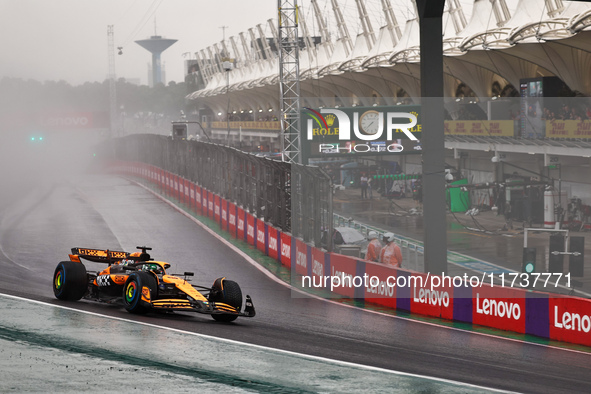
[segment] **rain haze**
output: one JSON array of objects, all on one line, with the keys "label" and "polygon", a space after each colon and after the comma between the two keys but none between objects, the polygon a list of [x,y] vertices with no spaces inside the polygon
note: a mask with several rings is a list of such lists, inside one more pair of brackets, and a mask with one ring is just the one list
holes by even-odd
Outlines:
[{"label": "rain haze", "polygon": [[3,52],[0,70],[0,213],[12,202],[33,188],[53,187],[55,183],[73,179],[72,175],[88,168],[96,154],[94,144],[108,135],[108,86],[105,82],[109,76],[108,26],[113,25],[115,54],[122,46],[122,55],[114,55],[116,76],[137,85],[148,85],[148,66],[151,62],[151,54],[134,42],[154,35],[179,40],[161,54],[165,83],[184,81],[184,61],[194,58],[194,52],[221,41],[275,17],[278,3],[267,0],[226,0],[222,1],[202,0],[50,0],[0,0],[0,46]]},{"label": "rain haze", "polygon": [[135,80],[139,79],[142,85],[148,83],[148,65],[151,61],[151,54],[134,42],[154,35],[179,40],[161,55],[166,72],[166,81],[182,82],[184,78],[183,60],[197,51],[231,36],[276,17],[278,2],[267,0],[225,0],[221,1],[205,0],[45,0],[0,0],[0,38],[3,51],[3,59],[0,63],[0,76],[41,80],[64,80],[73,85],[106,80],[108,73],[108,56],[107,25],[114,25],[114,47],[123,47],[123,55],[115,57],[117,77]]}]

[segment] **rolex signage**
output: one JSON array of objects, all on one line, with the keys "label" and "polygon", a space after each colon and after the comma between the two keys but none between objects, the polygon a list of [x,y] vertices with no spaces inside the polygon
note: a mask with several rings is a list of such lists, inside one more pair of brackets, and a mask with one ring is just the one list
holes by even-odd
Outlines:
[{"label": "rolex signage", "polygon": [[360,107],[338,108],[305,108],[302,112],[301,136],[302,152],[306,163],[308,158],[325,158],[337,156],[360,156],[411,153],[421,153],[413,147],[420,146],[421,131],[420,114],[420,106],[396,106],[392,107]]}]

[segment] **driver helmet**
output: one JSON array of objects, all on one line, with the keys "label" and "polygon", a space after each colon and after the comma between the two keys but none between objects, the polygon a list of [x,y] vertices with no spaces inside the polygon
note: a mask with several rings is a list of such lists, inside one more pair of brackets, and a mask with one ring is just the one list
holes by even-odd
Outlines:
[{"label": "driver helmet", "polygon": [[394,241],[395,237],[394,233],[388,232],[384,234],[383,235],[383,240],[388,243]]},{"label": "driver helmet", "polygon": [[370,231],[368,234],[368,239],[370,240],[378,238],[378,235],[376,231]]}]

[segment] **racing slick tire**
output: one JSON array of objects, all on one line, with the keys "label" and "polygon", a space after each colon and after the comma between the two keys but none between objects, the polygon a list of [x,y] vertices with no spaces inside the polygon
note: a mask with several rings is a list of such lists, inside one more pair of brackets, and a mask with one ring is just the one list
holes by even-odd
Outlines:
[{"label": "racing slick tire", "polygon": [[82,263],[70,261],[62,261],[57,266],[54,273],[53,286],[53,290],[55,297],[61,300],[76,301],[82,298],[88,289],[88,278],[86,268]]},{"label": "racing slick tire", "polygon": [[147,272],[143,272],[134,272],[130,274],[123,288],[123,302],[126,310],[131,313],[138,314],[146,314],[150,309],[150,304],[142,299],[142,288],[147,287],[150,291],[150,299],[154,299],[157,294],[157,282],[153,275]]},{"label": "racing slick tire", "polygon": [[[236,282],[223,278],[219,278],[214,281],[212,288],[212,290],[209,295],[209,301],[216,302],[221,302],[237,308],[239,312],[242,305],[242,293],[240,287]],[[214,320],[222,322],[230,322],[235,320],[239,315],[225,314],[211,314]]]}]

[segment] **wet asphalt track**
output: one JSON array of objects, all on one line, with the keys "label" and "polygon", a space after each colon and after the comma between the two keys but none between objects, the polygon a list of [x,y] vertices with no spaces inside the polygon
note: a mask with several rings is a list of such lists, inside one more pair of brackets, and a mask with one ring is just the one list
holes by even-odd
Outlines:
[{"label": "wet asphalt track", "polygon": [[[589,392],[591,388],[591,355],[428,325],[413,321],[380,315],[311,298],[292,298],[289,288],[273,281],[195,223],[143,189],[126,180],[104,176],[87,176],[39,186],[33,195],[21,199],[4,214],[0,236],[0,291],[114,316],[291,351],[394,370],[460,381],[493,388],[529,392]],[[257,310],[255,319],[240,319],[234,324],[217,324],[210,317],[190,314],[133,316],[120,307],[86,302],[64,303],[54,299],[51,288],[51,278],[57,262],[66,259],[70,248],[76,246],[131,250],[141,244],[153,247],[152,257],[173,263],[172,272],[195,271],[194,283],[208,285],[218,276],[226,276],[239,282],[244,294],[251,294]],[[89,269],[101,267],[89,264]]]}]

